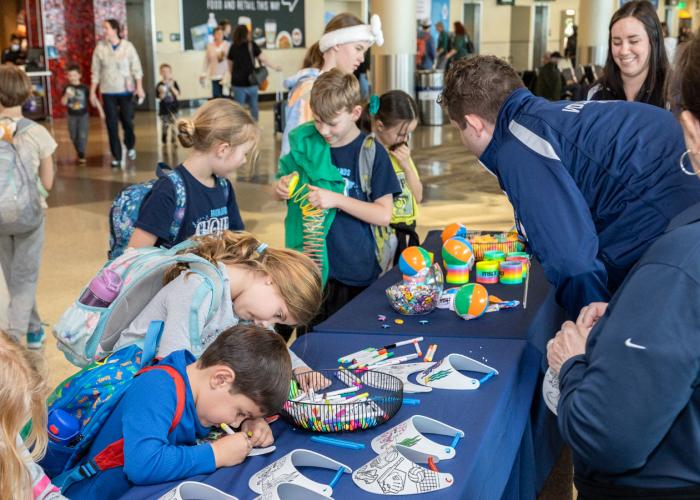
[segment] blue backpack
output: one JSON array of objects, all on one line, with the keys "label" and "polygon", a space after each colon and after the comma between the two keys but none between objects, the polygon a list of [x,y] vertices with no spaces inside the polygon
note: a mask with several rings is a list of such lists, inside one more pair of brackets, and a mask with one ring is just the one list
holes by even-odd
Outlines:
[{"label": "blue backpack", "polygon": [[74,483],[93,476],[102,471],[124,465],[123,438],[111,443],[89,460],[84,460],[96,436],[136,376],[151,370],[163,370],[172,377],[176,388],[177,405],[169,433],[177,426],[183,414],[186,398],[185,383],[181,374],[171,366],[152,364],[164,325],[163,321],[153,321],[149,327],[143,349],[136,345],[130,345],[100,360],[96,361],[59,384],[48,399],[48,411],[59,409],[75,418],[79,423],[80,431],[77,438],[68,444],[62,444],[49,440],[47,452],[40,464],[56,486],[64,490]]},{"label": "blue backpack", "polygon": [[97,307],[84,304],[78,299],[65,311],[52,328],[59,349],[71,363],[82,368],[112,352],[118,344],[122,333],[163,287],[163,274],[174,265],[187,266],[188,272],[201,276],[202,282],[190,303],[183,303],[182,307],[189,310],[189,349],[196,357],[202,353],[201,331],[198,319],[204,300],[211,299],[205,322],[209,322],[220,306],[224,291],[225,279],[218,266],[188,251],[197,244],[192,240],[186,240],[169,249],[150,247],[130,249],[120,256],[106,263],[105,268],[117,274],[122,279],[122,286],[117,297],[106,307]]},{"label": "blue backpack", "polygon": [[[169,241],[171,245],[177,242],[186,208],[186,191],[184,181],[179,173],[161,161],[156,168],[156,178],[145,182],[128,186],[121,190],[113,202],[110,211],[110,233],[108,258],[112,260],[121,255],[128,246],[135,224],[138,219],[142,203],[157,181],[163,177],[167,177],[173,184],[176,195],[176,205],[174,217],[171,223],[169,234]],[[229,193],[228,183],[225,178],[216,177],[227,198]]]}]

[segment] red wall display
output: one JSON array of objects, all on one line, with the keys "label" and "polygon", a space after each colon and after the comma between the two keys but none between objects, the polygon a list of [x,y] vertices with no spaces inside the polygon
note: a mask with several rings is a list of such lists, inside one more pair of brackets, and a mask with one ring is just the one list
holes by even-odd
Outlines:
[{"label": "red wall display", "polygon": [[[101,24],[105,19],[114,18],[124,25],[126,18],[126,0],[42,0],[39,10],[39,0],[27,0],[27,9],[30,26],[43,30],[44,37],[40,40],[38,36],[30,35],[30,46],[40,46],[48,35],[53,35],[56,57],[48,60],[48,65],[53,74],[51,81],[51,88],[53,104],[52,114],[54,118],[65,116],[66,108],[59,103],[62,91],[67,82],[65,74],[66,67],[71,64],[79,64],[83,77],[82,82],[89,86],[91,61],[93,49],[102,32]],[[43,28],[40,8],[43,12]]]}]

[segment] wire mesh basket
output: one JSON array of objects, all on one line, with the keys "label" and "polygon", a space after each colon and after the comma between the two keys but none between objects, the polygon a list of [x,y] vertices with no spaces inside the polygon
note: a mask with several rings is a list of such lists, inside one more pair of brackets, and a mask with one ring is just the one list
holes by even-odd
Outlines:
[{"label": "wire mesh basket", "polygon": [[[344,369],[344,368],[301,373],[296,375],[291,387],[289,400],[285,404],[280,414],[295,427],[312,432],[324,433],[339,432],[350,432],[368,429],[384,423],[393,417],[401,407],[403,399],[403,383],[399,378],[380,372]],[[322,376],[331,381],[331,385],[321,390],[304,392],[300,387],[307,385],[322,386]]]},{"label": "wire mesh basket", "polygon": [[483,260],[485,252],[495,250],[504,252],[505,254],[524,251],[525,247],[525,243],[519,238],[517,232],[513,231],[506,233],[490,233],[478,231],[467,231],[467,238],[472,245],[476,261]]}]

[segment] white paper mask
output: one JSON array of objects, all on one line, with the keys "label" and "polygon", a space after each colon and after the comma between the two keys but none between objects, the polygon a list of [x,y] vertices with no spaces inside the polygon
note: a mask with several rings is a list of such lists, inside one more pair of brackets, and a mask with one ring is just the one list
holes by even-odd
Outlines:
[{"label": "white paper mask", "polygon": [[418,383],[435,388],[458,390],[472,390],[477,389],[480,385],[479,380],[467,376],[460,373],[459,370],[465,370],[475,372],[488,374],[492,372],[497,375],[498,371],[491,367],[466,356],[460,354],[452,353],[417,375],[417,379]]},{"label": "white paper mask", "polygon": [[206,484],[194,481],[187,481],[180,484],[159,498],[158,500],[237,500],[236,497],[229,495],[214,487]]},{"label": "white paper mask", "polygon": [[276,446],[272,444],[272,446],[260,448],[252,448],[250,452],[249,452],[247,456],[258,456],[267,454],[271,453],[276,450]]},{"label": "white paper mask", "polygon": [[464,436],[464,431],[428,417],[420,415],[415,415],[373,439],[371,445],[373,450],[378,454],[382,454],[390,447],[396,445],[404,446],[425,454],[437,457],[442,460],[454,458],[456,450],[450,445],[443,445],[427,438],[423,433],[446,435],[453,438],[457,434],[460,438]]},{"label": "white paper mask", "polygon": [[[375,367],[371,367],[371,371],[377,371],[389,374],[402,380],[404,393],[415,393],[430,392],[433,390],[429,387],[415,384],[409,381],[409,376],[416,372],[424,370],[433,365],[435,363],[429,362],[422,362],[418,363],[414,363],[391,365]],[[372,378],[373,377],[362,376],[364,384],[371,386]]]},{"label": "white paper mask", "polygon": [[557,375],[553,372],[551,368],[548,368],[544,376],[542,391],[545,403],[552,412],[557,416],[557,408],[560,396],[559,379]]},{"label": "white paper mask", "polygon": [[318,493],[314,491],[294,483],[279,483],[270,495],[260,495],[254,500],[333,500],[333,498]]},{"label": "white paper mask", "polygon": [[[413,459],[420,459],[420,454],[411,452],[410,448],[401,447],[400,450],[391,445],[384,454],[379,455],[356,471],[353,475],[353,481],[362,489],[371,493],[387,495],[405,495],[430,492],[450,487],[454,481],[451,474],[436,472],[418,465]],[[412,455],[410,459],[407,455]],[[427,459],[424,454],[423,458]]]},{"label": "white paper mask", "polygon": [[283,483],[295,483],[329,498],[332,493],[332,486],[316,482],[303,475],[297,470],[296,466],[307,466],[325,468],[335,470],[342,468],[346,473],[352,473],[352,469],[343,464],[318,453],[304,449],[297,449],[289,453],[273,463],[259,471],[250,478],[249,485],[250,489],[266,498],[273,495],[278,484]]}]

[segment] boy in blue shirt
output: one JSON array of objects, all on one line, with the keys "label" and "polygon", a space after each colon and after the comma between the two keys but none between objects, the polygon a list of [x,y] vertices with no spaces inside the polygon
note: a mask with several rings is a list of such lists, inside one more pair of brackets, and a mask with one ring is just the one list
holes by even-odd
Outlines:
[{"label": "boy in blue shirt", "polygon": [[497,179],[513,205],[519,231],[526,234],[532,251],[542,264],[547,278],[556,289],[556,298],[571,318],[576,318],[583,306],[600,301],[607,302],[646,249],[660,236],[674,217],[700,200],[700,183],[680,172],[678,161],[685,149],[682,131],[672,114],[662,109],[642,104],[616,101],[582,102],[550,102],[532,95],[512,67],[494,56],[480,56],[455,63],[448,73],[442,100],[464,144]]},{"label": "boy in blue shirt", "polygon": [[[70,486],[63,494],[72,499],[118,498],[133,486],[171,481],[214,472],[217,468],[237,465],[243,461],[252,447],[269,446],[273,441],[271,430],[262,417],[277,412],[286,400],[292,374],[290,357],[284,342],[276,333],[255,326],[238,326],[225,331],[207,348],[198,361],[187,350],[177,351],[164,358],[160,364],[169,365],[179,372],[185,383],[185,406],[179,424],[169,433],[178,402],[174,379],[163,370],[153,370],[136,377],[97,435],[87,455],[90,460],[108,445],[123,437],[124,466],[106,470]],[[196,444],[196,440],[206,437],[212,426],[225,423],[242,430],[209,443]]]},{"label": "boy in blue shirt", "polygon": [[366,190],[360,177],[360,165],[367,138],[356,125],[362,113],[360,86],[356,78],[334,69],[320,75],[312,88],[310,102],[315,120],[295,128],[290,135],[291,152],[280,159],[279,180],[275,193],[279,199],[290,200],[289,185],[294,175],[299,175],[298,190],[304,194],[310,207],[325,211],[322,226],[322,248],[314,255],[304,237],[304,220],[298,196],[289,201],[285,229],[286,246],[307,253],[321,266],[326,287],[324,300],[319,314],[310,326],[318,324],[339,309],[373,282],[381,272],[377,258],[375,237],[372,226],[387,227],[391,220],[394,195],[401,194],[401,188],[393,169],[388,153],[378,142],[374,142],[375,154]]}]

